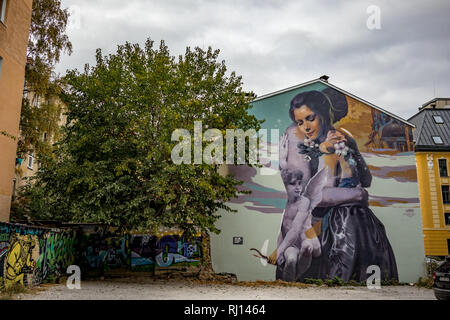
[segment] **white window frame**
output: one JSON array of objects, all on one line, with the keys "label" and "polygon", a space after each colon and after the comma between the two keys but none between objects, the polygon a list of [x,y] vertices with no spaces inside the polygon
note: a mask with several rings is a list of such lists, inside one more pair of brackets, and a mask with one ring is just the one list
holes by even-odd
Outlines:
[{"label": "white window frame", "polygon": [[[438,136],[432,136],[432,141],[433,139],[434,144],[443,144],[443,141],[441,137],[437,135]],[[438,139],[440,140],[437,140]]]},{"label": "white window frame", "polygon": [[41,97],[42,96],[38,95],[34,97],[34,99],[33,103],[34,107],[39,108],[40,108],[41,102]]},{"label": "white window frame", "polygon": [[[444,122],[443,118],[439,115],[433,115],[434,122],[437,124],[443,124]],[[437,118],[440,120],[435,119]]]},{"label": "white window frame", "polygon": [[33,170],[34,160],[34,153],[32,153],[28,155],[27,168]]}]

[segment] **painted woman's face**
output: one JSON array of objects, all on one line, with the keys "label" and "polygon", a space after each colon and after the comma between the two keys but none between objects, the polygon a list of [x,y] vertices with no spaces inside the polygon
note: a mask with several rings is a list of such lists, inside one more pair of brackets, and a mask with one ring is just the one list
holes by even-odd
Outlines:
[{"label": "painted woman's face", "polygon": [[318,115],[316,114],[310,109],[305,105],[304,105],[299,108],[294,110],[294,114],[295,120],[298,126],[299,131],[305,136],[312,140],[316,139],[319,133],[320,129],[320,121]]}]

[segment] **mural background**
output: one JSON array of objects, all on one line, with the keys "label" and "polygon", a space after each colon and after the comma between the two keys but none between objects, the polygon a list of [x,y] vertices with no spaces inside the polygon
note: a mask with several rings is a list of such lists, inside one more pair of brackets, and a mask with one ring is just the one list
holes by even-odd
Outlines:
[{"label": "mural background", "polygon": [[[413,148],[412,127],[347,95],[346,96],[349,107],[348,115],[335,124],[335,128],[344,128],[352,134],[373,176],[371,187],[367,188],[370,196],[369,203],[371,209],[384,225],[396,258],[400,282],[414,282],[425,273],[423,238],[421,227],[421,221],[415,159]],[[275,266],[267,265],[264,261],[253,256],[249,248],[256,248],[270,254],[275,248],[283,211],[286,205],[286,193],[278,168],[278,160],[266,159],[265,175],[261,174],[261,169],[256,169],[245,166],[229,166],[224,168],[224,172],[230,172],[245,181],[244,187],[252,190],[252,194],[240,196],[229,204],[233,209],[239,210],[237,214],[223,213],[217,225],[222,231],[219,235],[211,234],[211,250],[213,266],[216,272],[231,272],[236,274],[239,280],[275,280]],[[309,85],[253,102],[252,114],[261,119],[266,119],[261,128],[268,130],[268,135],[262,138],[268,148],[272,146],[278,148],[278,140],[288,126],[292,124],[288,114],[290,102],[294,96],[301,92],[312,90],[322,90],[328,86],[320,81]],[[244,236],[244,245],[233,245],[232,240],[233,236]],[[279,129],[279,135],[273,138],[270,133],[272,129]]]}]

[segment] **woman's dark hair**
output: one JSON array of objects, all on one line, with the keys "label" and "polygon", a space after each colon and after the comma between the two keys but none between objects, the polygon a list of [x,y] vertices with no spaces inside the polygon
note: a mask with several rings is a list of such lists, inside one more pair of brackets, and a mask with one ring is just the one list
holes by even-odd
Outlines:
[{"label": "woman's dark hair", "polygon": [[315,90],[303,92],[297,95],[291,100],[289,112],[290,117],[294,123],[295,121],[294,110],[299,108],[305,104],[312,111],[319,116],[319,118],[321,129],[318,137],[324,137],[332,127],[333,124],[343,118],[347,114],[348,108],[347,100],[343,94],[332,88],[327,88],[322,91],[317,91]]}]

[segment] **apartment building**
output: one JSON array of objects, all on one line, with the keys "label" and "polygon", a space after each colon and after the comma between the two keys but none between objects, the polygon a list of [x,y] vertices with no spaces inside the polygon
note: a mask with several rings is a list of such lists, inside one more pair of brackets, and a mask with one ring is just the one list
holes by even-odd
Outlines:
[{"label": "apartment building", "polygon": [[19,126],[21,107],[21,103],[24,85],[24,80],[26,60],[26,52],[27,48],[32,9],[32,0],[0,0],[0,133],[0,183],[0,221],[8,221],[10,212],[11,198],[13,190],[17,142],[17,137],[19,133]]}]

